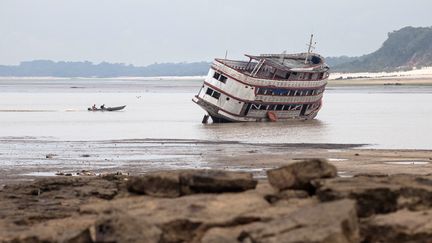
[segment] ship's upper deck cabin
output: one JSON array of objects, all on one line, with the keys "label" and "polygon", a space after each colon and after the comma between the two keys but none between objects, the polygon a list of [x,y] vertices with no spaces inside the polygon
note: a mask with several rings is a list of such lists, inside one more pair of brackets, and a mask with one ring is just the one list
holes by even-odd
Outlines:
[{"label": "ship's upper deck cabin", "polygon": [[280,80],[320,80],[327,77],[329,68],[324,62],[324,58],[317,54],[313,53],[301,53],[299,54],[263,54],[258,56],[246,55],[249,59],[249,61],[239,61],[223,59],[216,59],[216,61],[237,71],[249,76],[263,79]]}]

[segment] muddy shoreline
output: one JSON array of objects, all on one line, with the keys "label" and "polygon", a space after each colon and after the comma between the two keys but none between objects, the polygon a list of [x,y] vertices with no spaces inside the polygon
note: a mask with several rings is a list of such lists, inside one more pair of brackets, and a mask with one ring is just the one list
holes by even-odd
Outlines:
[{"label": "muddy shoreline", "polygon": [[91,173],[99,174],[119,172],[134,175],[152,171],[186,169],[218,169],[251,172],[257,178],[265,178],[265,171],[303,158],[324,158],[337,167],[341,176],[353,176],[357,174],[395,174],[399,173],[426,174],[432,172],[432,150],[403,150],[367,149],[361,144],[293,144],[245,143],[233,141],[215,141],[184,139],[139,139],[88,141],[62,141],[46,139],[28,138],[1,138],[0,143],[0,185],[30,181],[38,178],[54,176],[59,173],[76,175],[84,170]]}]

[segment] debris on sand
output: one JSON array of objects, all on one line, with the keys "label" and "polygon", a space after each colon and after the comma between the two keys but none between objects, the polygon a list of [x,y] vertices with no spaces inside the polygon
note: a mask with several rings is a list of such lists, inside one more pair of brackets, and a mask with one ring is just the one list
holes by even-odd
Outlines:
[{"label": "debris on sand", "polygon": [[56,156],[58,155],[56,154],[49,153],[51,154],[47,154],[45,157],[48,159],[51,159]]}]

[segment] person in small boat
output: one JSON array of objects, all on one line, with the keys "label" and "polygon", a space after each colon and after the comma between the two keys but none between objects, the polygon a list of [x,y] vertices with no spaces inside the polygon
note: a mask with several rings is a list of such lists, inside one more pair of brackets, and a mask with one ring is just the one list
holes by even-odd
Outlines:
[{"label": "person in small boat", "polygon": [[105,109],[105,104],[104,104],[100,106],[101,109]]},{"label": "person in small boat", "polygon": [[92,110],[96,110],[97,109],[95,103],[92,107]]}]

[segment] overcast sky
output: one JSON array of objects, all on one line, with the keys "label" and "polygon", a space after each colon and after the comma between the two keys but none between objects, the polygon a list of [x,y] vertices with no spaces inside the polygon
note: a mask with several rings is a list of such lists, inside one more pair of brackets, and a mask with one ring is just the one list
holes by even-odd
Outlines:
[{"label": "overcast sky", "polygon": [[239,58],[245,53],[256,54],[263,53],[300,52],[305,51],[311,33],[315,33],[317,45],[316,51],[326,56],[352,55],[362,55],[378,49],[387,36],[388,32],[407,26],[432,26],[432,0],[264,0],[61,0],[0,0],[0,64],[15,64],[25,60],[44,59],[73,61],[116,62],[139,65],[146,65],[157,62],[177,62],[208,61],[215,57],[223,57],[227,49],[229,58]]}]

